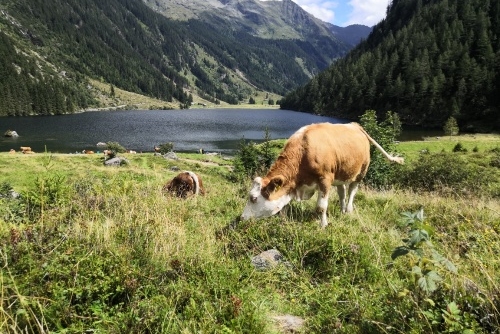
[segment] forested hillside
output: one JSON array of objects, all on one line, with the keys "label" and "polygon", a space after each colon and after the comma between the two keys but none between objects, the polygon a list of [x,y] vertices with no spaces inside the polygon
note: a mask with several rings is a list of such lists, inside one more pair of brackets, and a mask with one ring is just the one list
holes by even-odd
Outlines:
[{"label": "forested hillside", "polygon": [[97,80],[112,87],[174,103],[176,108],[187,108],[193,100],[193,95],[214,103],[224,102],[234,104],[247,100],[257,89],[281,95],[305,83],[315,74],[326,68],[332,60],[345,54],[350,47],[331,36],[319,36],[314,40],[260,38],[217,15],[204,14],[204,20],[174,21],[153,10],[140,0],[3,0],[0,7],[0,115],[61,114],[99,105],[98,98],[102,91],[96,91],[89,83],[89,79]]},{"label": "forested hillside", "polygon": [[398,113],[403,123],[430,126],[441,126],[451,116],[455,117],[463,130],[487,131],[500,128],[500,2],[487,0],[393,0],[388,8],[387,18],[375,26],[370,36],[346,57],[340,60],[302,87],[287,95],[281,102],[282,108],[357,119],[366,109],[375,109],[381,114],[389,110]]},{"label": "forested hillside", "polygon": [[59,77],[58,73],[41,59],[31,58],[23,53],[18,53],[13,40],[0,30],[0,115],[54,114],[62,113],[69,110],[73,111],[76,106],[84,108],[93,103],[93,99],[85,88],[78,75],[73,81],[65,80]]}]

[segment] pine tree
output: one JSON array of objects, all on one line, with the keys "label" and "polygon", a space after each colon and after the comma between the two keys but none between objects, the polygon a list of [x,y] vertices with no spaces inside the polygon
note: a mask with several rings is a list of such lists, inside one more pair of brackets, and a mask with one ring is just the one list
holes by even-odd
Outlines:
[{"label": "pine tree", "polygon": [[443,130],[446,136],[453,136],[458,134],[459,132],[459,128],[456,119],[453,117],[449,117],[445,124],[444,125]]}]

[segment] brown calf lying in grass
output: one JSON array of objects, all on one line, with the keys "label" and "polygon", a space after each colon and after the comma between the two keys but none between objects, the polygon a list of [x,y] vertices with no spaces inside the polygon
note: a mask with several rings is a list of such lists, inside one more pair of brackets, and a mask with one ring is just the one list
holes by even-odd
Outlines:
[{"label": "brown calf lying in grass", "polygon": [[189,171],[185,171],[180,173],[176,176],[163,187],[162,190],[176,196],[181,198],[185,198],[191,195],[204,195],[205,193],[201,177],[197,174],[193,172]]}]

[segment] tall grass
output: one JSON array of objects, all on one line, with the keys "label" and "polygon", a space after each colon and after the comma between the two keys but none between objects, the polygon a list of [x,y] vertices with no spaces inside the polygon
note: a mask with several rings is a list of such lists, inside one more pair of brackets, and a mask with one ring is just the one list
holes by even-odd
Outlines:
[{"label": "tall grass", "polygon": [[[329,227],[320,230],[313,200],[291,204],[286,214],[259,221],[235,222],[245,204],[249,182],[234,183],[225,160],[205,166],[202,156],[184,155],[176,162],[149,154],[127,155],[130,165],[118,167],[104,167],[100,156],[36,154],[29,156],[1,154],[0,180],[22,194],[17,200],[0,193],[0,333],[77,333],[88,332],[111,333],[281,333],[272,316],[290,314],[306,319],[302,333],[425,333],[454,332],[499,333],[499,300],[500,204],[494,192],[458,191],[462,184],[451,184],[452,192],[401,186],[380,192],[363,186],[357,194],[353,215],[341,215],[334,195],[329,206]],[[433,246],[458,268],[457,274],[443,271],[435,291],[427,292],[420,289],[413,271],[418,259],[409,255],[394,259],[390,256],[409,234],[400,223],[402,212],[414,212],[423,207]],[[183,200],[164,195],[160,188],[177,173],[170,169],[174,166],[200,173],[207,191],[207,195]],[[285,263],[264,271],[255,270],[249,259],[272,247],[284,254]],[[407,168],[418,165],[416,159],[407,163]],[[485,163],[490,157],[485,155],[480,160]]]}]

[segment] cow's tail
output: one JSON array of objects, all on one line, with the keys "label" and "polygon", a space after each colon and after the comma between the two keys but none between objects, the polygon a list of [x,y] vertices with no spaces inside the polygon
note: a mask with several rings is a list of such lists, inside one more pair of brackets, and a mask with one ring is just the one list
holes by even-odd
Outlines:
[{"label": "cow's tail", "polygon": [[199,195],[200,191],[200,183],[197,175],[194,173],[190,171],[186,171],[186,173],[188,173],[193,180],[195,186],[194,193],[195,195]]},{"label": "cow's tail", "polygon": [[367,138],[389,161],[398,163],[399,164],[404,164],[404,158],[402,157],[393,156],[388,153],[367,133],[361,125],[357,124],[360,130],[364,133]]}]

